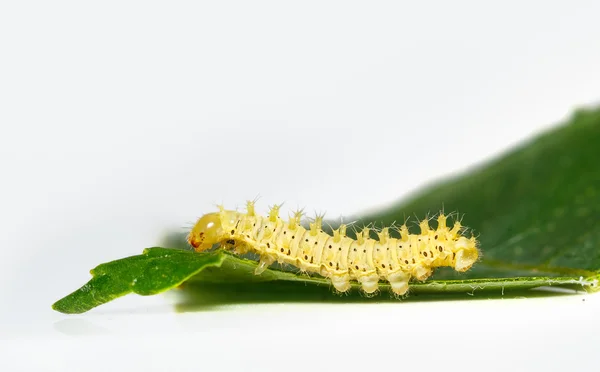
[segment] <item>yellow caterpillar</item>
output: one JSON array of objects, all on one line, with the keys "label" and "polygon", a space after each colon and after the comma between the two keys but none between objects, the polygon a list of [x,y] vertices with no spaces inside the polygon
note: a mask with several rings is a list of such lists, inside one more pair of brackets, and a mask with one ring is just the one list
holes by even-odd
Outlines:
[{"label": "yellow caterpillar", "polygon": [[479,258],[478,242],[475,237],[467,238],[461,235],[461,224],[457,220],[451,229],[446,226],[446,216],[442,213],[437,217],[438,225],[435,230],[431,229],[426,218],[419,223],[421,234],[410,234],[406,225],[400,226],[400,239],[391,237],[387,227],[378,232],[378,240],[370,239],[370,228],[365,228],[358,234],[356,240],[346,236],[346,225],[342,225],[330,235],[322,230],[323,217],[317,217],[307,230],[301,224],[302,212],[296,212],[287,222],[279,217],[279,206],[272,207],[267,217],[256,215],[254,201],[247,201],[247,214],[222,208],[218,212],[206,214],[199,219],[188,235],[188,243],[198,252],[212,248],[214,244],[219,244],[226,249],[231,249],[240,255],[251,251],[260,255],[260,262],[254,273],[259,274],[276,261],[293,265],[307,272],[316,272],[330,279],[334,287],[342,293],[350,289],[350,280],[356,279],[366,293],[376,292],[381,279],[388,280],[395,295],[402,295],[407,292],[411,278],[422,281],[428,278],[435,267],[449,266],[460,272],[468,270]]}]

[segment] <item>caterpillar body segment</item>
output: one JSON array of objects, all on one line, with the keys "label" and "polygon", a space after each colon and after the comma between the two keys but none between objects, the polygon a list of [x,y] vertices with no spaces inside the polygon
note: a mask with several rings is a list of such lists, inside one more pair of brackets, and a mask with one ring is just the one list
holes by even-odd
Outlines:
[{"label": "caterpillar body segment", "polygon": [[256,214],[253,202],[248,202],[246,213],[222,209],[218,212],[206,214],[199,219],[188,235],[188,243],[197,251],[204,251],[216,244],[240,254],[254,252],[261,256],[255,273],[259,274],[275,262],[291,264],[306,272],[320,274],[330,279],[337,291],[346,292],[351,288],[350,281],[357,280],[365,293],[377,292],[380,280],[387,280],[395,294],[403,295],[408,291],[410,279],[427,280],[435,267],[448,266],[462,272],[468,270],[479,258],[478,242],[474,237],[468,238],[461,235],[462,227],[458,221],[449,229],[446,224],[446,216],[441,213],[437,219],[438,225],[435,230],[430,227],[427,218],[419,223],[420,234],[410,234],[405,224],[399,230],[400,236],[396,238],[390,235],[388,227],[377,233],[378,239],[371,238],[369,227],[364,229],[353,239],[346,235],[346,225],[342,225],[330,235],[322,230],[323,216],[319,216],[305,228],[300,224],[302,213],[298,211],[286,221],[279,216],[279,206],[272,207],[267,217]]}]

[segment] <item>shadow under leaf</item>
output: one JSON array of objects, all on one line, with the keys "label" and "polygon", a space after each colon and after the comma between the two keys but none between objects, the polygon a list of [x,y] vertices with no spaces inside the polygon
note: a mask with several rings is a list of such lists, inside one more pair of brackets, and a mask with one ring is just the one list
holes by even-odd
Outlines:
[{"label": "shadow under leaf", "polygon": [[508,288],[503,291],[477,290],[461,293],[413,293],[401,299],[386,291],[382,291],[375,295],[368,296],[358,290],[353,290],[343,294],[335,293],[331,287],[293,282],[275,281],[259,283],[221,283],[217,284],[197,282],[186,283],[176,291],[170,292],[177,297],[176,312],[210,311],[215,308],[235,305],[283,303],[360,304],[395,303],[401,306],[405,303],[416,302],[437,302],[463,300],[512,299],[571,295],[578,291],[561,289],[557,291],[553,288],[538,288],[534,290],[528,289]]}]

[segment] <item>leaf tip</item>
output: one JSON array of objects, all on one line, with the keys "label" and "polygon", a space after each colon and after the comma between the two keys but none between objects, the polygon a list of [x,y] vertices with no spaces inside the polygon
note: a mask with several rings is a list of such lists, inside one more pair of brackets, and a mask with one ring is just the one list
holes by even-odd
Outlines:
[{"label": "leaf tip", "polygon": [[70,295],[60,299],[54,303],[52,304],[51,308],[56,311],[65,314],[78,314],[83,312],[81,311],[77,311],[73,306],[69,306],[68,302],[68,298]]}]

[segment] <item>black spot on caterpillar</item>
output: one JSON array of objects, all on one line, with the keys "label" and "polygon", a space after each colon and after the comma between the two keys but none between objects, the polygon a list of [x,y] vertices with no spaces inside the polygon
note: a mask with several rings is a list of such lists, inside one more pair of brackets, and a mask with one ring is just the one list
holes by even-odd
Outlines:
[{"label": "black spot on caterpillar", "polygon": [[451,229],[446,225],[447,217],[442,213],[437,217],[438,227],[432,230],[427,219],[420,221],[420,234],[410,234],[406,224],[398,228],[399,238],[392,237],[387,227],[378,232],[378,240],[370,238],[370,228],[364,228],[354,240],[346,235],[347,226],[342,224],[330,235],[322,231],[323,216],[319,216],[305,228],[301,225],[302,212],[296,212],[287,222],[279,217],[279,206],[272,207],[267,217],[255,214],[254,202],[248,201],[246,214],[221,208],[219,212],[206,214],[199,219],[188,235],[188,243],[198,252],[207,250],[218,244],[237,253],[255,252],[261,256],[255,272],[258,276],[270,265],[276,261],[293,265],[306,272],[318,273],[330,279],[334,287],[342,293],[350,289],[350,280],[356,279],[367,294],[378,290],[378,282],[383,279],[388,280],[395,295],[406,294],[411,279],[422,281],[428,278],[436,267],[449,266],[460,272],[468,270],[479,258],[478,242],[474,237],[468,238],[461,235],[462,226],[457,220]]}]

